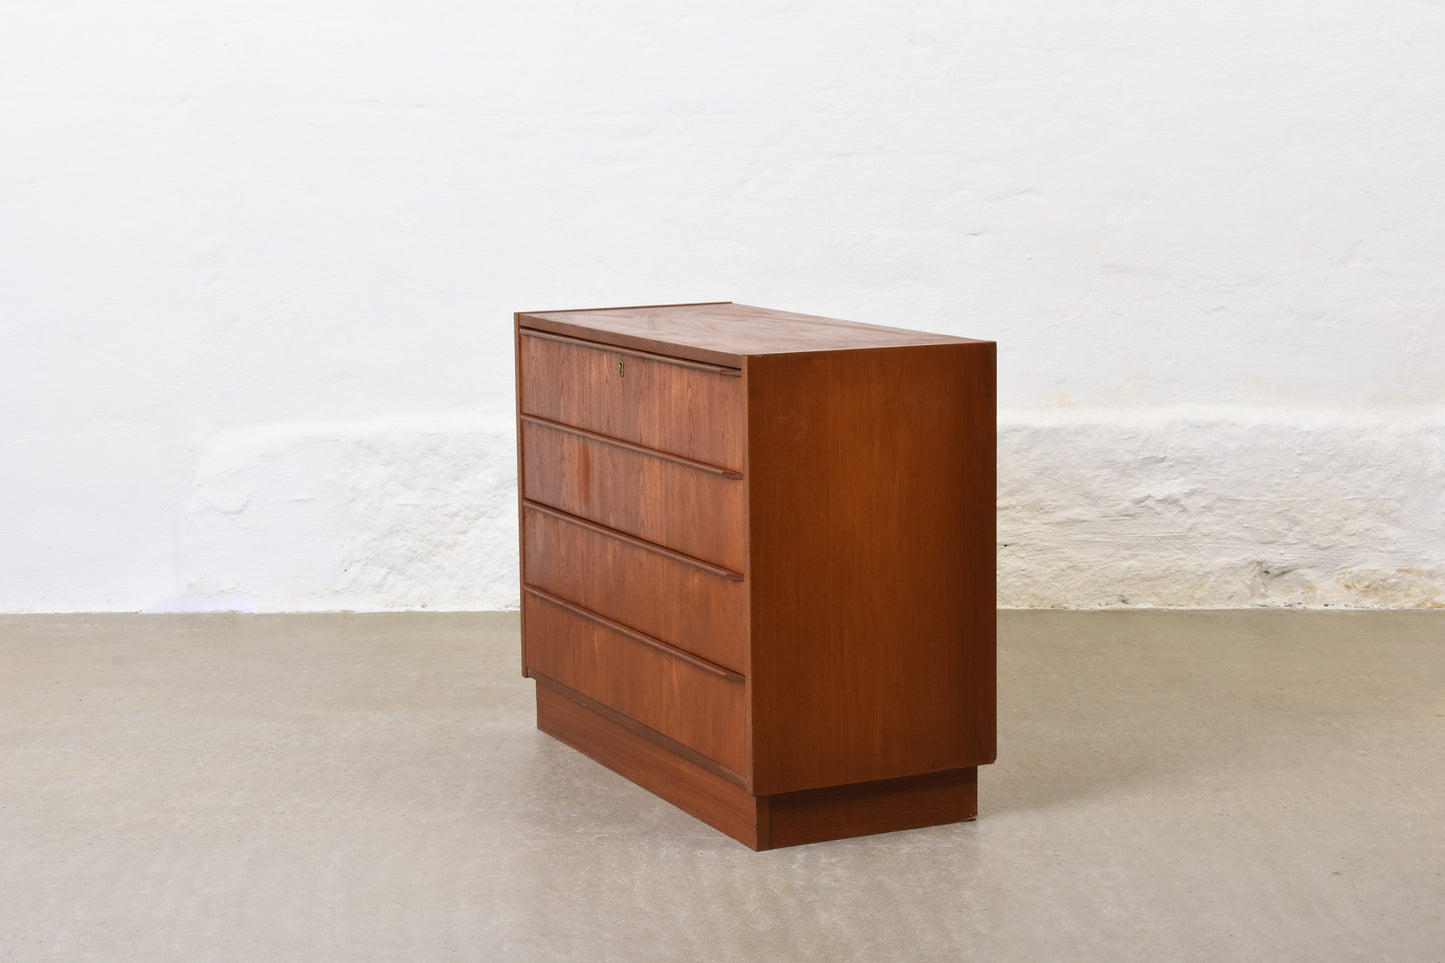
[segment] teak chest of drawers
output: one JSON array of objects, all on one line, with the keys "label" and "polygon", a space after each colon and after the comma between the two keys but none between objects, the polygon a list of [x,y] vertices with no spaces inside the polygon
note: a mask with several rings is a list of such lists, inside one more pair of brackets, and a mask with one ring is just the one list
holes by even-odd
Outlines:
[{"label": "teak chest of drawers", "polygon": [[723,303],[516,314],[524,674],[536,680],[538,727],[756,850],[971,819],[977,815],[976,767],[995,759],[995,344]]}]

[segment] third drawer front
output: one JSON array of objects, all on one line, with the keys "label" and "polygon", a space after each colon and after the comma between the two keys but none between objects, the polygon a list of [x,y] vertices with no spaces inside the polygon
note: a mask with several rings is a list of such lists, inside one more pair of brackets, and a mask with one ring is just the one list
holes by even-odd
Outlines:
[{"label": "third drawer front", "polygon": [[554,679],[740,774],[745,769],[744,686],[741,676],[712,668],[650,645],[578,609],[528,591],[524,593],[525,648],[528,671]]},{"label": "third drawer front", "polygon": [[523,512],[524,580],[529,584],[732,670],[742,672],[746,633],[746,588],[740,577],[724,569],[702,564],[537,506],[526,505]]},{"label": "third drawer front", "polygon": [[736,572],[745,572],[745,487],[741,475],[608,442],[577,431],[524,419],[521,426],[523,453],[522,496]]}]

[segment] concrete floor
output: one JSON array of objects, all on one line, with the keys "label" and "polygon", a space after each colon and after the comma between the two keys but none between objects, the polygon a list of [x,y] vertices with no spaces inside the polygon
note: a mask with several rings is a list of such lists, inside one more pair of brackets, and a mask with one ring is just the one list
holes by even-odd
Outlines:
[{"label": "concrete floor", "polygon": [[1445,612],[1001,612],[1000,619],[1000,762],[981,773],[979,822],[755,854],[533,730],[530,683],[519,677],[514,615],[0,616],[0,960],[1174,960],[1445,960]]}]

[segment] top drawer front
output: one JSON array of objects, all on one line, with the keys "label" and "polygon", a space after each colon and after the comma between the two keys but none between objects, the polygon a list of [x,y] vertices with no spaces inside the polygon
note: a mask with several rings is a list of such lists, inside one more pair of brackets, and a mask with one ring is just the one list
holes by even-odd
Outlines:
[{"label": "top drawer front", "polygon": [[744,398],[739,370],[673,359],[522,330],[520,335],[521,403],[523,412],[737,471],[743,469]]}]

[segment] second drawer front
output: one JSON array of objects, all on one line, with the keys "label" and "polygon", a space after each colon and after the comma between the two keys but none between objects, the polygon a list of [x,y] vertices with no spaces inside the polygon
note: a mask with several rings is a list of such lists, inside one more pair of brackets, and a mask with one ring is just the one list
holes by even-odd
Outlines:
[{"label": "second drawer front", "polygon": [[743,469],[744,399],[739,370],[670,359],[523,331],[520,338],[522,411],[730,469]]},{"label": "second drawer front", "polygon": [[723,572],[685,560],[528,505],[523,515],[525,582],[725,667],[742,672],[746,634],[745,585]]},{"label": "second drawer front", "polygon": [[739,676],[725,677],[642,643],[621,632],[535,594],[524,593],[527,669],[555,680],[704,755],[737,773],[744,771],[744,686]]},{"label": "second drawer front", "polygon": [[746,487],[740,477],[705,469],[530,421],[522,422],[523,496],[742,574],[745,570],[744,504]]}]

